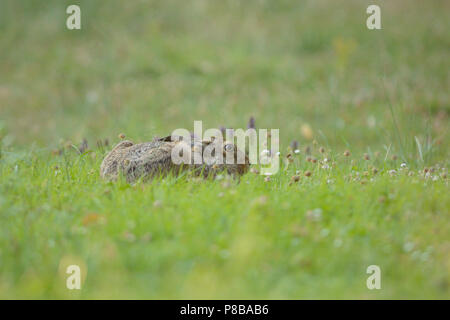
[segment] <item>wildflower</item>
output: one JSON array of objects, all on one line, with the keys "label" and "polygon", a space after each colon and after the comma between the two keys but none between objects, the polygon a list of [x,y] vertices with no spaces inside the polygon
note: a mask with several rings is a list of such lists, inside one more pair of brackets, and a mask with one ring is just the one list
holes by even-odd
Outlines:
[{"label": "wildflower", "polygon": [[405,163],[401,163],[400,167],[402,168],[406,168],[407,166],[407,164]]},{"label": "wildflower", "polygon": [[279,155],[282,153],[278,152],[276,154],[277,156],[281,156]]},{"label": "wildflower", "polygon": [[370,158],[368,154],[366,152],[363,157],[365,160],[370,160]]},{"label": "wildflower", "polygon": [[324,164],[322,167],[322,169],[329,169],[330,168],[328,164]]},{"label": "wildflower", "polygon": [[295,154],[299,154],[300,152],[300,150],[299,149],[295,149],[294,153],[295,151]]},{"label": "wildflower", "polygon": [[72,145],[73,145],[71,141],[70,140],[65,143],[65,147],[68,149],[72,147]]},{"label": "wildflower", "polygon": [[299,175],[296,175],[292,176],[291,180],[292,182],[296,182],[300,181],[300,176]]},{"label": "wildflower", "polygon": [[344,153],[344,156],[348,157],[349,155],[350,157],[350,151],[346,150]]},{"label": "wildflower", "polygon": [[248,123],[247,128],[250,129],[255,129],[255,120],[253,116],[251,116]]},{"label": "wildflower", "polygon": [[378,169],[377,168],[373,168],[372,171],[373,174],[377,174],[378,173]]},{"label": "wildflower", "polygon": [[315,209],[307,211],[306,216],[309,220],[317,221],[321,220],[322,216],[322,209],[318,208]]},{"label": "wildflower", "polygon": [[270,176],[266,176],[264,179],[265,182],[270,182],[271,181],[271,177]]},{"label": "wildflower", "polygon": [[231,185],[232,184],[228,181],[224,181],[222,184],[222,187],[225,188],[229,188]]},{"label": "wildflower", "polygon": [[60,149],[56,149],[52,151],[52,155],[54,156],[63,154],[62,153],[62,150]]},{"label": "wildflower", "polygon": [[298,143],[295,139],[294,141],[292,141],[290,146],[292,150],[294,150],[298,149]]},{"label": "wildflower", "polygon": [[325,148],[324,147],[320,147],[319,150],[320,153],[325,153]]},{"label": "wildflower", "polygon": [[307,171],[303,174],[307,177],[310,177],[312,175],[311,171]]},{"label": "wildflower", "polygon": [[225,137],[226,133],[226,128],[224,126],[220,126],[219,130],[221,131],[222,137]]},{"label": "wildflower", "polygon": [[155,200],[153,204],[154,207],[157,208],[158,208],[162,206],[162,201],[160,200]]},{"label": "wildflower", "polygon": [[124,232],[123,236],[124,240],[128,241],[129,242],[135,242],[136,240],[136,236],[132,233],[128,231],[127,231],[125,232]]},{"label": "wildflower", "polygon": [[148,242],[152,240],[152,234],[150,233],[145,233],[145,234],[141,236],[141,241],[146,242]]},{"label": "wildflower", "polygon": [[392,176],[396,174],[398,172],[396,170],[392,169],[393,170],[389,170],[389,174]]},{"label": "wildflower", "polygon": [[104,224],[106,221],[105,217],[102,215],[95,213],[88,213],[83,217],[82,222],[83,226],[88,226],[98,224]]},{"label": "wildflower", "polygon": [[414,243],[410,242],[406,242],[403,247],[403,248],[405,252],[409,252],[413,250],[414,248]]},{"label": "wildflower", "polygon": [[311,162],[312,160],[312,163],[317,163],[317,159],[316,158],[312,158]]},{"label": "wildflower", "polygon": [[267,197],[265,196],[261,196],[257,198],[252,201],[253,205],[265,205],[267,202]]},{"label": "wildflower", "polygon": [[313,133],[312,129],[309,124],[303,124],[301,127],[301,132],[304,138],[308,140],[311,140],[313,137]]},{"label": "wildflower", "polygon": [[126,134],[121,133],[118,135],[119,139],[123,140],[123,138],[124,140],[126,136],[124,135]]},{"label": "wildflower", "polygon": [[340,239],[335,239],[333,243],[334,247],[341,247],[343,243],[344,242]]},{"label": "wildflower", "polygon": [[87,139],[84,138],[82,141],[82,142],[78,148],[80,153],[84,153],[89,147],[88,148],[88,143]]},{"label": "wildflower", "polygon": [[330,232],[329,229],[324,228],[324,230],[323,228],[320,232],[320,236],[324,238],[328,236]]}]

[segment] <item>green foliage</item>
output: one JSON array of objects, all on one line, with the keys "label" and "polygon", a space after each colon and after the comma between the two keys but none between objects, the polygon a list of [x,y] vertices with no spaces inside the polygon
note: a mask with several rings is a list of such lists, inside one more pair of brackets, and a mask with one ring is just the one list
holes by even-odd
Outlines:
[{"label": "green foliage", "polygon": [[[65,26],[65,8],[74,1],[0,0],[0,298],[445,298],[449,298],[449,224],[448,167],[449,59],[449,1],[382,1],[382,31],[368,31],[365,25],[365,10],[372,1],[143,1],[95,0],[75,1],[82,10],[82,29],[69,31]],[[299,140],[302,152],[269,181],[250,172],[239,181],[195,179],[187,175],[131,185],[121,181],[112,184],[101,180],[98,171],[102,159],[122,131],[135,142],[168,135],[175,128],[193,129],[193,120],[203,120],[205,127],[244,127],[250,115],[255,116],[257,128],[280,128],[282,158],[291,140]],[[66,290],[65,264],[78,263],[87,274],[81,291]],[[382,290],[366,289],[366,268],[373,263],[382,269]],[[317,163],[306,161],[305,147],[310,147]],[[80,154],[78,147],[84,137],[91,147]],[[332,169],[323,169],[325,157]],[[317,152],[319,145],[325,146],[326,153]],[[352,151],[349,157],[342,156],[345,149]],[[291,180],[298,170],[299,182]],[[400,167],[404,160],[409,169]]]}]

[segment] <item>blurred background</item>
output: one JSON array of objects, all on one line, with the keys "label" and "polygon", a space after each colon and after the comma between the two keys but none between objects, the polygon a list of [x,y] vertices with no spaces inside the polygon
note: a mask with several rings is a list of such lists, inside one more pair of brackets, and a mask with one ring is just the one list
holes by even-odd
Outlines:
[{"label": "blurred background", "polygon": [[[199,0],[191,1],[70,1],[0,0],[0,121],[10,143],[24,148],[30,145],[53,148],[63,139],[79,143],[84,137],[91,141],[116,136],[120,132],[137,141],[148,140],[157,135],[168,135],[175,128],[193,129],[193,120],[203,120],[205,127],[245,127],[249,116],[255,116],[257,126],[263,128],[280,128],[281,143],[286,146],[294,139],[305,141],[316,139],[332,147],[375,148],[390,144],[394,147],[415,148],[415,135],[431,147],[441,144],[448,138],[450,42],[448,14],[450,7],[449,1],[334,1],[330,0],[298,1],[238,0],[216,1]],[[371,4],[381,5],[382,30],[368,31],[366,8]],[[81,30],[68,30],[66,9],[71,3],[81,6]],[[448,155],[445,150],[435,151],[442,156]]]},{"label": "blurred background", "polygon": [[[448,297],[450,273],[447,181],[436,174],[437,180],[421,180],[430,164],[448,167],[450,36],[450,1],[307,0],[171,0],[151,1],[85,0],[0,0],[0,158],[0,213],[0,297],[73,297],[64,286],[66,265],[74,262],[90,272],[81,297],[172,298],[419,298]],[[328,153],[340,163],[329,186],[328,170],[303,160],[266,183],[261,175],[246,175],[242,183],[230,186],[228,181],[201,182],[168,179],[154,184],[109,184],[100,180],[97,171],[105,150],[80,155],[71,148],[86,139],[93,150],[98,140],[108,139],[112,147],[121,132],[136,142],[170,134],[176,127],[192,130],[194,120],[203,120],[203,128],[224,127],[245,128],[253,115],[259,128],[280,128],[281,149],[297,139],[302,149],[317,141]],[[383,289],[380,294],[366,290],[366,266],[373,263],[383,266]],[[367,9],[370,4],[380,4],[382,31],[366,29]],[[81,30],[66,29],[67,7],[75,3],[81,7]],[[404,173],[392,178],[386,170],[398,169],[405,158],[417,176],[411,178]],[[361,154],[389,150],[399,161],[384,161],[384,156],[365,161]],[[373,184],[356,176],[375,165],[382,172]],[[295,186],[288,187],[296,170],[312,170],[314,175]],[[52,157],[65,144],[72,152]],[[417,161],[419,144],[424,161]],[[345,149],[351,150],[351,158],[342,156]]]}]

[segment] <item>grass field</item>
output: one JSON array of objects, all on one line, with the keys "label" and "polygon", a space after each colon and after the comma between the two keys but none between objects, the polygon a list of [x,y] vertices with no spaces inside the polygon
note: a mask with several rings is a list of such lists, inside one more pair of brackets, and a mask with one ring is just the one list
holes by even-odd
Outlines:
[{"label": "grass field", "polygon": [[[389,298],[450,298],[450,201],[448,184],[449,138],[450,3],[446,1],[285,1],[72,1],[0,0],[0,298],[177,298],[338,298],[374,299]],[[227,179],[203,180],[170,177],[147,183],[103,182],[98,169],[105,153],[119,140],[119,132],[136,142],[170,134],[176,128],[193,129],[193,120],[202,120],[205,128],[224,126],[244,129],[250,116],[255,116],[257,128],[280,128],[282,169],[267,182],[262,174],[248,173],[239,182]],[[81,291],[66,289],[66,267],[71,264],[81,265],[83,280]],[[366,27],[366,9],[369,4],[381,5],[382,30],[369,31]],[[70,4],[81,5],[82,30],[67,30],[65,9]],[[381,290],[368,290],[366,268],[370,265],[381,266]],[[300,152],[291,164],[284,161],[291,141],[298,140]],[[86,138],[89,147],[80,154],[78,146]]]}]

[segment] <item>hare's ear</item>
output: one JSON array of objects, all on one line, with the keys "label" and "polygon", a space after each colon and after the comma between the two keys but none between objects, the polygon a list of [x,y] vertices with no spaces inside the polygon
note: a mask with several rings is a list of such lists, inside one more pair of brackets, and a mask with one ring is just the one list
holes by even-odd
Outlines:
[{"label": "hare's ear", "polygon": [[134,145],[132,141],[126,140],[120,142],[112,149],[115,150],[116,150],[129,147]]},{"label": "hare's ear", "polygon": [[164,141],[168,142],[172,141],[171,136],[170,134],[169,136],[167,136],[162,138],[156,139],[159,141]]},{"label": "hare's ear", "polygon": [[158,141],[170,142],[174,142],[181,141],[183,138],[180,136],[172,136],[171,135],[161,138],[159,138]]}]

